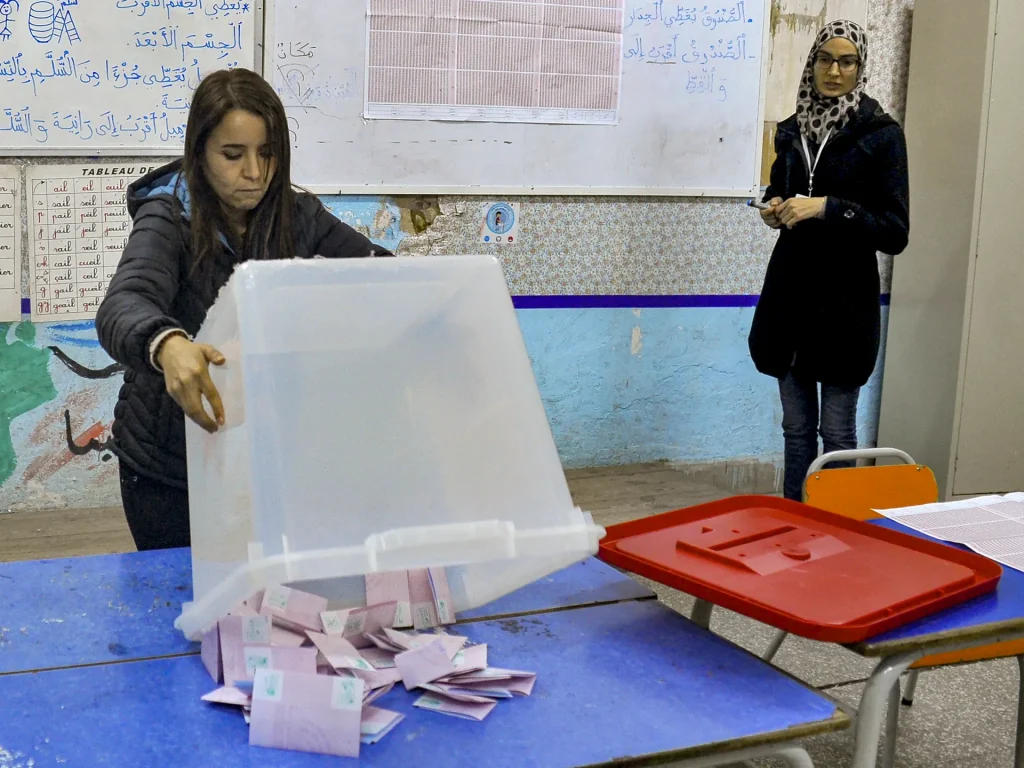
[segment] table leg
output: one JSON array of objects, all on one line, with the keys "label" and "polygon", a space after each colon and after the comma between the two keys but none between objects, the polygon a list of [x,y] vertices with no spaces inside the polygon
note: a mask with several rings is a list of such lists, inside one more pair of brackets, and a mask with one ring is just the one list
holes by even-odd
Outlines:
[{"label": "table leg", "polygon": [[883,744],[882,757],[882,768],[894,768],[899,724],[899,715],[901,703],[900,684],[898,677],[890,692],[886,718],[886,730]]},{"label": "table leg", "polygon": [[1018,707],[1016,740],[1014,768],[1024,768],[1024,655],[1017,656],[1020,677],[1019,682]]},{"label": "table leg", "polygon": [[902,704],[908,706],[912,706],[920,671],[919,669],[913,669],[908,675],[905,688],[902,699]]},{"label": "table leg", "polygon": [[883,710],[894,687],[899,685],[899,678],[912,664],[924,655],[922,651],[914,651],[883,658],[878,664],[872,674],[862,695],[855,727],[855,741],[853,758],[851,768],[875,768],[876,764],[879,738],[881,733]]},{"label": "table leg", "polygon": [[710,629],[711,618],[714,605],[708,601],[697,599],[693,607],[690,618],[693,623],[705,629]]}]

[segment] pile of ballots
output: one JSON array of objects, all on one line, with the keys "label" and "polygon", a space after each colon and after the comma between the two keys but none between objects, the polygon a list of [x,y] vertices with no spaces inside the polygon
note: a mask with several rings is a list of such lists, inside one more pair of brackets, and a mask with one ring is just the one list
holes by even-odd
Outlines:
[{"label": "pile of ballots", "polygon": [[537,677],[534,673],[489,666],[488,646],[469,643],[467,638],[446,632],[443,627],[456,622],[443,568],[366,575],[366,607],[329,611],[327,599],[281,585],[255,594],[223,618],[202,639],[201,661],[219,687],[201,698],[214,705],[236,707],[249,725],[250,745],[358,758],[361,745],[373,745],[395,730],[405,715],[374,705],[394,689],[414,692],[416,708],[481,722],[502,700],[531,694]]}]

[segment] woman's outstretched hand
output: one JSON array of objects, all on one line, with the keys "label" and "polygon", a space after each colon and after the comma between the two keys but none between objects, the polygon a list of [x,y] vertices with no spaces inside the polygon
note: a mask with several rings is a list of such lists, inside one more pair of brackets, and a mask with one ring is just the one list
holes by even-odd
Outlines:
[{"label": "woman's outstretched hand", "polygon": [[[163,343],[159,351],[158,362],[163,371],[167,391],[188,417],[207,432],[214,433],[224,424],[224,412],[222,400],[209,374],[209,364],[223,365],[226,359],[219,351],[208,345],[195,343],[182,336],[172,336]],[[213,412],[212,418],[203,404],[204,395]]]}]

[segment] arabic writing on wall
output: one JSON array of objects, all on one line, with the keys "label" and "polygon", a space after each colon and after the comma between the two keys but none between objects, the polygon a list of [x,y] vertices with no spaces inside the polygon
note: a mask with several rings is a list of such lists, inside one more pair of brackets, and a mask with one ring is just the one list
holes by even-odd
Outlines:
[{"label": "arabic writing on wall", "polygon": [[101,148],[181,146],[192,93],[205,73],[224,68],[253,66],[255,52],[252,2],[237,0],[94,0],[79,6],[79,0],[0,0],[0,148],[92,150]]},{"label": "arabic writing on wall", "polygon": [[738,77],[749,62],[757,62],[759,58],[756,46],[749,41],[745,29],[756,22],[752,14],[748,14],[746,0],[723,5],[686,5],[659,0],[629,3],[624,23],[625,37],[623,55],[627,62],[659,65],[680,66],[683,93],[692,96],[706,95],[719,102],[728,101],[730,80]]}]

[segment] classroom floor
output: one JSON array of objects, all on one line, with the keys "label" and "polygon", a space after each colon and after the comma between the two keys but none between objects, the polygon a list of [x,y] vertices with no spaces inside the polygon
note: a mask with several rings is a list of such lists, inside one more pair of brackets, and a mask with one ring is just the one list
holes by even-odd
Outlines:
[{"label": "classroom floor", "polygon": [[[999,768],[1012,766],[1018,680],[1015,661],[1003,660],[930,671],[921,676],[913,708],[903,708],[896,764],[898,768]],[[576,504],[593,514],[597,523],[605,525],[720,498],[731,493],[665,464],[569,471],[567,475]],[[54,510],[0,514],[0,560],[21,560],[133,551],[132,541],[120,509]],[[837,647],[789,637],[776,658],[778,666],[846,703],[855,705],[873,664]],[[726,611],[715,610],[712,629],[753,652],[760,653],[770,640],[771,629]],[[807,747],[818,768],[841,768],[849,764],[852,744],[852,730],[808,740]],[[693,602],[690,596],[650,583],[664,603],[687,615]],[[763,768],[782,764],[767,760],[756,763]]]}]

